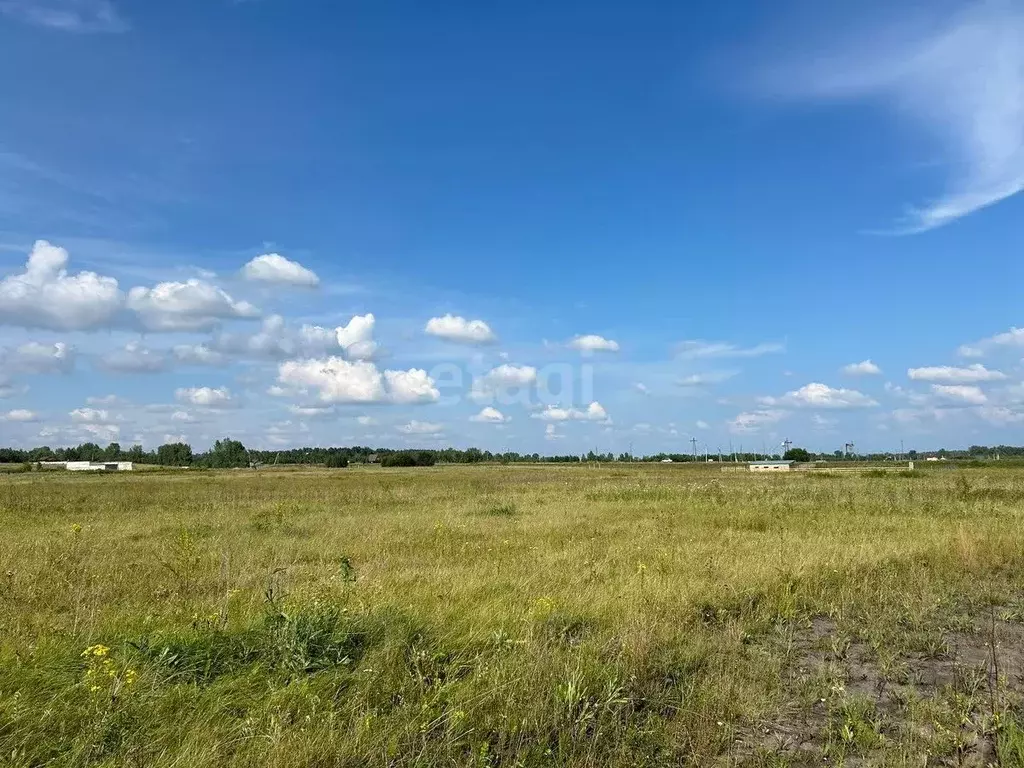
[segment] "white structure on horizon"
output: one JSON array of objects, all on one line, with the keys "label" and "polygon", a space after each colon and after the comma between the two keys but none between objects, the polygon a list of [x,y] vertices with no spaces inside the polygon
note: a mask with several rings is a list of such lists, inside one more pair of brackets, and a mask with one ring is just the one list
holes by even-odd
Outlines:
[{"label": "white structure on horizon", "polygon": [[749,470],[753,472],[774,471],[790,471],[793,462],[789,460],[781,461],[755,461],[748,464]]},{"label": "white structure on horizon", "polygon": [[106,471],[110,472],[119,471],[133,471],[134,467],[133,462],[106,462],[72,461],[65,462],[55,461],[40,462],[41,467],[54,468],[61,468],[71,471]]}]

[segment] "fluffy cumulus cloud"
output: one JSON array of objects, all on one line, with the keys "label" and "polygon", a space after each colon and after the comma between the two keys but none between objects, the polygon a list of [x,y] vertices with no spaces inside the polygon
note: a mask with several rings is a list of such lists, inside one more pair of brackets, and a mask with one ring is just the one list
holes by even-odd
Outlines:
[{"label": "fluffy cumulus cloud", "polygon": [[24,409],[14,409],[0,415],[0,420],[16,423],[27,423],[39,421],[38,414],[30,410]]},{"label": "fluffy cumulus cloud", "polygon": [[833,388],[821,383],[812,382],[797,390],[789,392],[780,397],[766,397],[759,399],[762,404],[768,406],[777,406],[834,409],[846,409],[877,406],[879,404],[874,399],[858,391],[844,388]]},{"label": "fluffy cumulus cloud", "polygon": [[498,424],[506,423],[511,420],[494,407],[488,406],[483,408],[480,412],[470,417],[470,421],[481,423]]},{"label": "fluffy cumulus cloud", "polygon": [[435,384],[424,369],[411,369],[409,370],[385,370],[384,375],[388,394],[391,402],[401,404],[424,403],[436,402],[440,397],[440,393]]},{"label": "fluffy cumulus cloud", "polygon": [[759,432],[762,428],[769,427],[776,424],[788,416],[787,412],[779,409],[762,409],[740,413],[726,424],[733,434],[746,434]]},{"label": "fluffy cumulus cloud", "polygon": [[260,313],[258,309],[246,301],[237,301],[221,289],[203,280],[191,279],[184,282],[168,282],[160,283],[151,288],[139,287],[132,288],[128,295],[126,306],[137,314],[142,326],[151,331],[202,331],[216,327],[221,321],[231,319],[250,319],[258,317]]},{"label": "fluffy cumulus cloud", "polygon": [[443,316],[431,318],[425,326],[425,332],[430,335],[457,343],[477,345],[492,343],[498,340],[496,335],[487,323],[482,320],[468,320],[460,316],[448,314]]},{"label": "fluffy cumulus cloud", "polygon": [[536,384],[538,376],[537,369],[531,366],[521,366],[505,363],[474,379],[470,394],[472,398],[478,401],[486,401],[498,394],[513,390],[521,390]]},{"label": "fluffy cumulus cloud", "polygon": [[133,341],[128,343],[122,348],[105,353],[98,359],[98,366],[102,369],[110,372],[124,374],[153,374],[162,372],[168,368],[168,361],[164,354],[148,349],[140,341]]},{"label": "fluffy cumulus cloud", "polygon": [[398,426],[397,430],[408,435],[434,435],[442,433],[444,428],[442,424],[412,420],[406,424]]},{"label": "fluffy cumulus cloud", "polygon": [[847,365],[842,368],[842,373],[849,376],[867,376],[880,375],[882,372],[878,365],[877,365],[869,359],[856,363],[852,363]]},{"label": "fluffy cumulus cloud", "polygon": [[333,356],[321,359],[306,359],[286,361],[280,364],[278,371],[279,384],[301,391],[315,390],[323,403],[417,403],[436,402],[441,396],[433,381],[425,371],[418,369],[403,371],[390,370],[382,372],[372,362],[360,360],[353,361]]},{"label": "fluffy cumulus cloud", "polygon": [[0,356],[0,360],[6,369],[20,372],[41,374],[70,373],[74,368],[76,356],[74,349],[64,343],[44,344],[37,342],[29,342],[15,348],[4,355]]},{"label": "fluffy cumulus cloud", "polygon": [[569,342],[569,346],[574,349],[587,352],[619,352],[620,346],[617,341],[605,338],[599,335],[589,334],[587,335],[579,335],[575,337]]},{"label": "fluffy cumulus cloud", "polygon": [[586,409],[566,408],[550,405],[543,410],[530,415],[530,417],[552,422],[561,422],[573,420],[601,422],[606,423],[610,421],[607,411],[600,403],[595,401],[589,404]]},{"label": "fluffy cumulus cloud", "polygon": [[552,423],[546,424],[544,436],[546,440],[553,441],[561,439],[565,436],[558,432],[556,425]]},{"label": "fluffy cumulus cloud", "polygon": [[988,398],[978,386],[974,385],[946,385],[934,384],[932,387],[933,392],[942,399],[949,401],[970,405],[982,405],[988,402]]},{"label": "fluffy cumulus cloud", "polygon": [[94,329],[109,324],[122,305],[124,297],[115,279],[88,272],[69,274],[66,269],[69,259],[67,251],[44,240],[35,242],[23,272],[0,280],[0,324],[65,331]]},{"label": "fluffy cumulus cloud", "polygon": [[777,343],[763,343],[750,347],[743,347],[727,342],[712,342],[701,340],[689,340],[679,343],[676,347],[676,356],[682,359],[725,358],[745,358],[756,357],[785,351],[784,345]]},{"label": "fluffy cumulus cloud", "polygon": [[180,388],[176,390],[175,397],[180,402],[200,407],[215,409],[229,408],[236,404],[234,397],[228,388],[195,387],[197,388]]},{"label": "fluffy cumulus cloud", "polygon": [[337,344],[344,350],[347,357],[354,360],[369,360],[374,356],[377,350],[377,345],[373,338],[376,320],[372,313],[360,316],[354,316],[347,325],[336,328],[335,333]]},{"label": "fluffy cumulus cloud", "polygon": [[1007,375],[997,370],[991,370],[980,364],[974,364],[964,367],[940,366],[914,368],[908,369],[908,377],[913,380],[953,384],[998,381],[1005,380]]},{"label": "fluffy cumulus cloud", "polygon": [[316,273],[298,263],[276,253],[271,253],[255,257],[243,267],[242,274],[245,279],[259,282],[289,285],[303,287],[315,287],[319,285],[320,280]]}]

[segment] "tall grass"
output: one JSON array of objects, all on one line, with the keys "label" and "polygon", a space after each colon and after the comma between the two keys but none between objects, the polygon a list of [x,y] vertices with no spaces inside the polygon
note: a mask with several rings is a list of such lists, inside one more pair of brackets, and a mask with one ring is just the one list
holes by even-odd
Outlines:
[{"label": "tall grass", "polygon": [[692,766],[739,761],[736,735],[785,707],[786,642],[815,616],[826,615],[896,645],[912,643],[913,629],[947,623],[987,601],[1011,605],[1022,583],[1024,472],[929,474],[909,483],[902,476],[768,477],[632,464],[628,467],[501,467],[124,475],[83,478],[53,472],[0,476],[0,758],[14,765],[279,766],[449,765]]}]

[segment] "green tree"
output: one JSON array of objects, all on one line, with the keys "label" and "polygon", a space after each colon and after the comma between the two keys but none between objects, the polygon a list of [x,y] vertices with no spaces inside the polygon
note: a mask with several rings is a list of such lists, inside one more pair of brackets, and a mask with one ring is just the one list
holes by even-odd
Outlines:
[{"label": "green tree", "polygon": [[798,462],[807,462],[811,461],[811,455],[806,449],[800,448],[791,448],[783,454],[783,460]]},{"label": "green tree", "polygon": [[174,443],[159,446],[156,453],[157,457],[157,463],[163,466],[187,466],[191,464],[193,459],[193,453],[190,445],[183,443]]},{"label": "green tree", "polygon": [[239,441],[227,439],[216,441],[208,456],[209,466],[216,468],[226,468],[247,467],[249,463],[248,453],[244,445]]},{"label": "green tree", "polygon": [[111,442],[104,451],[103,458],[107,461],[116,461],[120,459],[122,452],[120,444],[116,442]]}]

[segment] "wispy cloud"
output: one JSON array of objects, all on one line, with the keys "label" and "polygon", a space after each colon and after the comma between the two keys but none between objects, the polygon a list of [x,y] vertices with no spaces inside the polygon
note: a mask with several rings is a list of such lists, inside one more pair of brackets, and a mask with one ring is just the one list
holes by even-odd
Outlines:
[{"label": "wispy cloud", "polygon": [[735,358],[756,357],[768,354],[785,352],[785,345],[778,343],[763,343],[750,347],[745,348],[729,342],[712,342],[701,340],[688,340],[679,343],[676,347],[676,356],[681,359],[720,358]]},{"label": "wispy cloud", "polygon": [[784,96],[838,100],[878,100],[914,122],[941,147],[947,172],[946,189],[938,198],[912,209],[896,228],[899,233],[916,233],[939,227],[1014,195],[1024,189],[1024,4],[1011,0],[977,3],[940,24],[876,28],[870,34],[776,68],[770,76],[770,89]]},{"label": "wispy cloud", "polygon": [[115,33],[124,32],[129,29],[129,25],[119,14],[110,0],[0,0],[0,13],[30,24],[68,32],[81,33]]}]

